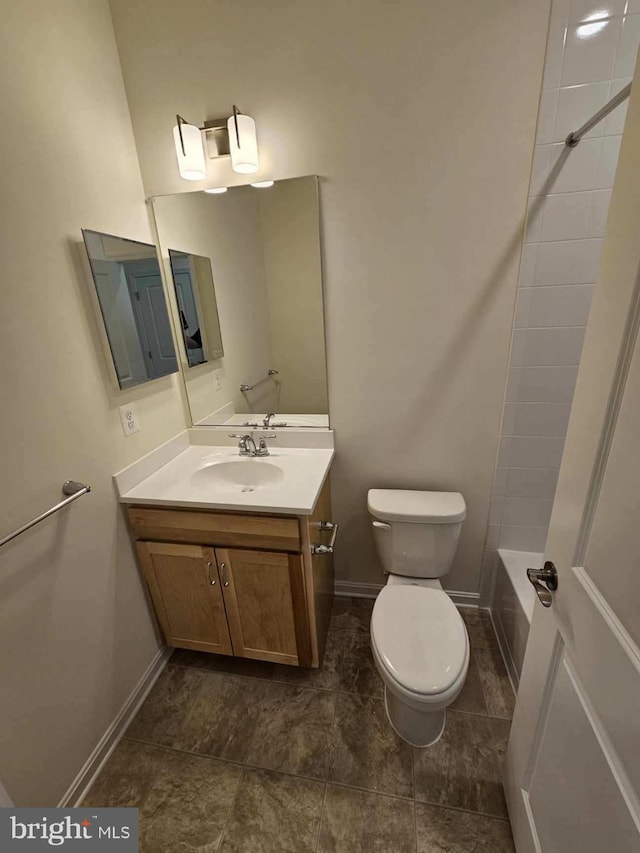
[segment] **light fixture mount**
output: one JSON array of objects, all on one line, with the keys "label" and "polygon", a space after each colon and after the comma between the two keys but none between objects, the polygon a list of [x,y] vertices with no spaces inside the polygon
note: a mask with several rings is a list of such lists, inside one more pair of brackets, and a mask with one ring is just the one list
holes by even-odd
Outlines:
[{"label": "light fixture mount", "polygon": [[[234,103],[232,116],[206,120],[201,127],[196,127],[205,136],[207,154],[210,159],[231,156],[233,171],[244,173],[251,173],[258,170],[257,140],[255,130],[255,123],[252,118],[242,113]],[[186,150],[183,126],[191,127],[190,123],[180,115],[176,113],[176,126],[174,133],[176,140],[176,153],[180,162],[180,152],[186,158]]]}]

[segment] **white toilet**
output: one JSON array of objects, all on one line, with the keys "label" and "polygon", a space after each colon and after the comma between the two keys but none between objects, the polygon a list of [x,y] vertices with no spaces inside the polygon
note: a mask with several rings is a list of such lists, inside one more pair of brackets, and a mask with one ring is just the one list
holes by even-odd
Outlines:
[{"label": "white toilet", "polygon": [[442,588],[439,579],[448,572],[456,550],[466,512],[464,498],[460,493],[375,489],[368,492],[368,508],[373,519],[374,540],[388,580],[376,599],[371,620],[371,636],[373,656],[385,685],[385,700],[388,719],[398,735],[414,746],[425,747],[437,742],[444,729],[446,707],[454,701],[464,685],[469,665],[469,641],[465,625],[456,607]]}]

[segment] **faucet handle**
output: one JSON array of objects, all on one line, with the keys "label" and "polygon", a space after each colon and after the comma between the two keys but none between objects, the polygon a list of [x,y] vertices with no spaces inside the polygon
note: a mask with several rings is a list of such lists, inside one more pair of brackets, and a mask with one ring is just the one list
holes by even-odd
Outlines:
[{"label": "faucet handle", "polygon": [[273,433],[275,434],[263,434],[259,437],[261,442],[265,440],[266,439],[277,439],[277,434]]},{"label": "faucet handle", "polygon": [[230,437],[239,439],[239,447],[241,451],[247,449],[248,442],[253,440],[253,435],[249,433],[232,433],[227,435]]},{"label": "faucet handle", "polygon": [[263,434],[259,440],[258,455],[263,456],[269,455],[269,450],[268,446],[266,442],[267,439],[273,439],[277,438],[277,434]]}]

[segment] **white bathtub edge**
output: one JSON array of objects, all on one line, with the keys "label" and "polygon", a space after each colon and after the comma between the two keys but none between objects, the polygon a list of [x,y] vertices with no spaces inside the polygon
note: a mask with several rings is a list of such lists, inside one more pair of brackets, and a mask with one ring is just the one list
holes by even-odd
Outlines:
[{"label": "white bathtub edge", "polygon": [[530,567],[541,567],[544,555],[536,552],[515,551],[504,549],[498,549],[498,554],[510,580],[527,620],[531,625],[535,603],[535,592],[526,575],[526,569]]}]

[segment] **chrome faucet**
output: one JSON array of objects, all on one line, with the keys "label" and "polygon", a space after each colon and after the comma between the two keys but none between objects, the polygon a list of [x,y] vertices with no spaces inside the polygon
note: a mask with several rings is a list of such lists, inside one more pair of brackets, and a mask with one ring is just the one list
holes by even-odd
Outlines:
[{"label": "chrome faucet", "polygon": [[267,430],[270,428],[270,423],[271,419],[275,417],[275,413],[267,413],[263,420],[263,428]]},{"label": "chrome faucet", "polygon": [[238,438],[239,455],[243,457],[262,457],[270,455],[266,440],[278,438],[276,434],[262,435],[259,440],[258,447],[256,445],[253,433],[241,434],[229,434],[229,437]]}]

